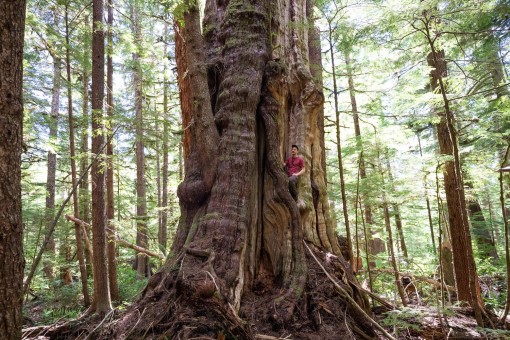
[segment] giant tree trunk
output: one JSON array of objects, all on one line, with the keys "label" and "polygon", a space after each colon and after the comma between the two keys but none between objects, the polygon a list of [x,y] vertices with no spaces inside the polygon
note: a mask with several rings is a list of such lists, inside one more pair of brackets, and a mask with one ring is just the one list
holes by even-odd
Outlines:
[{"label": "giant tree trunk", "polygon": [[23,230],[21,208],[21,163],[22,141],[23,112],[22,91],[23,56],[25,13],[26,0],[0,1],[0,151],[0,204],[0,336],[5,339],[20,339],[22,323],[22,291],[24,262],[22,236]]},{"label": "giant tree trunk", "polygon": [[[185,178],[178,189],[181,207],[181,219],[172,249],[174,254],[159,272],[151,278],[139,301],[132,305],[120,319],[105,330],[111,336],[145,337],[194,338],[254,338],[254,332],[281,336],[281,330],[292,329],[296,338],[315,336],[331,337],[331,328],[340,333],[347,326],[358,336],[374,335],[368,316],[363,311],[367,301],[359,290],[348,264],[342,257],[329,211],[324,175],[321,125],[323,98],[321,86],[314,80],[309,67],[307,8],[305,1],[220,0],[206,2],[203,36],[200,29],[198,9],[189,6],[185,12],[183,29],[176,36],[178,72],[185,131]],[[288,179],[281,163],[294,143],[299,145],[306,164],[306,173],[300,177],[299,190],[300,209],[288,191]],[[311,255],[313,251],[319,259],[317,263]],[[325,271],[331,272],[334,276],[326,276]],[[335,294],[335,286],[342,296]]]}]

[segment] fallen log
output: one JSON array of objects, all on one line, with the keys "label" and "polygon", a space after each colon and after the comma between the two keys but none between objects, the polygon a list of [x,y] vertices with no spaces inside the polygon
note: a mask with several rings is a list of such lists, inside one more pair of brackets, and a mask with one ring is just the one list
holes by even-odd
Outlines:
[{"label": "fallen log", "polygon": [[[144,248],[131,243],[124,240],[118,235],[113,232],[110,228],[106,227],[106,231],[107,230],[111,236],[115,237],[116,242],[121,245],[152,257],[156,257],[162,260],[165,260],[165,257],[161,254],[156,253]],[[65,215],[66,220],[78,223],[84,227],[91,228],[90,224],[87,223],[73,216]]]}]

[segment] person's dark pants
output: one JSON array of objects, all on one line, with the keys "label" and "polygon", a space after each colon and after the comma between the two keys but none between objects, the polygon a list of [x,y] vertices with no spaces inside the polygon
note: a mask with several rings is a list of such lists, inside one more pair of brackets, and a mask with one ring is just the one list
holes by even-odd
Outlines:
[{"label": "person's dark pants", "polygon": [[294,199],[295,200],[297,201],[298,197],[297,184],[298,180],[298,176],[294,175],[293,175],[289,177],[289,191]]}]

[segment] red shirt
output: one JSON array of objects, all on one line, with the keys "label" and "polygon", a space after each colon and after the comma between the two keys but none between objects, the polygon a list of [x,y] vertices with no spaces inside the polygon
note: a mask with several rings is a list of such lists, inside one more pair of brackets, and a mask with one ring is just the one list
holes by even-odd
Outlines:
[{"label": "red shirt", "polygon": [[295,157],[291,157],[286,160],[285,164],[287,169],[287,173],[289,177],[297,173],[303,169],[304,167],[304,160],[299,156]]}]

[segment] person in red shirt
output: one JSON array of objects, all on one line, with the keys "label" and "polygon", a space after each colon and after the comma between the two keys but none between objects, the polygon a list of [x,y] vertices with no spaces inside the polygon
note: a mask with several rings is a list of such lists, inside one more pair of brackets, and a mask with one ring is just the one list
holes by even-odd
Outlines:
[{"label": "person in red shirt", "polygon": [[293,198],[296,200],[298,195],[297,188],[298,177],[305,172],[305,167],[303,158],[299,154],[299,149],[297,145],[292,145],[292,156],[288,158],[285,162],[285,166],[287,174],[289,177],[289,190]]}]

